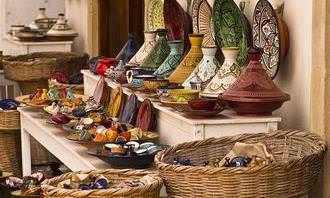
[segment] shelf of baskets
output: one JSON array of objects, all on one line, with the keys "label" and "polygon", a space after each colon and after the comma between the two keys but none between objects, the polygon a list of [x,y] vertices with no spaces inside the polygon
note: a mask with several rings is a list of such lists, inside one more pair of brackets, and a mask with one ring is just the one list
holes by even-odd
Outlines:
[{"label": "shelf of baskets", "polygon": [[[260,117],[256,117],[238,116],[234,113],[230,111],[225,111],[215,118],[205,119],[192,119],[186,117],[179,112],[174,111],[172,108],[166,107],[151,99],[154,107],[157,111],[157,130],[160,135],[160,141],[162,144],[173,145],[184,142],[204,139],[212,137],[219,137],[235,135],[243,133],[271,132],[278,129],[278,123],[281,122],[281,118],[276,116]],[[96,85],[100,77],[87,70],[82,70],[84,77],[84,90],[85,96],[89,96],[93,95]],[[108,79],[107,81],[108,85],[111,89],[118,87],[120,85]],[[140,101],[148,97],[148,95],[140,93],[135,93]],[[126,88],[122,88],[125,95],[129,95],[133,92]]]},{"label": "shelf of baskets", "polygon": [[71,41],[50,42],[45,41],[35,42],[22,42],[18,40],[11,36],[7,35],[4,40],[8,45],[8,49],[6,49],[6,53],[8,54],[15,55],[19,55],[37,52],[57,51],[60,52],[71,52],[72,50],[72,46],[73,42]]}]

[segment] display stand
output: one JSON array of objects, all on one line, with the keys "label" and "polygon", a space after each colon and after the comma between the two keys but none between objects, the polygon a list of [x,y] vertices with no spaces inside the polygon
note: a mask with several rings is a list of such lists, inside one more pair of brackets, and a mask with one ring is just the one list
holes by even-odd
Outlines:
[{"label": "display stand", "polygon": [[[184,142],[204,139],[214,137],[230,136],[245,133],[249,133],[270,132],[278,129],[278,123],[281,122],[281,118],[273,116],[259,117],[238,116],[234,112],[227,110],[213,118],[207,119],[194,119],[186,117],[181,113],[176,111],[170,107],[166,107],[153,99],[151,99],[154,107],[157,111],[157,131],[160,135],[160,143],[169,145],[173,145]],[[82,70],[84,77],[84,90],[85,96],[89,96],[93,95],[97,83],[100,77],[87,70]],[[121,85],[107,79],[108,86],[113,89]],[[141,93],[136,93],[139,101],[143,101],[148,95]],[[129,95],[133,92],[127,88],[123,88],[124,95]]]}]

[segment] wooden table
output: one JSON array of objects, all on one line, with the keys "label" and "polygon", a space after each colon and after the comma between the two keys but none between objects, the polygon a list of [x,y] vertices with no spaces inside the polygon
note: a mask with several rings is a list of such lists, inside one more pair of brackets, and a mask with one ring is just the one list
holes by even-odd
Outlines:
[{"label": "wooden table", "polygon": [[30,140],[30,136],[34,137],[37,141],[62,162],[70,169],[73,171],[102,169],[111,168],[108,164],[96,157],[87,154],[87,149],[83,146],[67,139],[66,136],[69,134],[61,128],[47,123],[45,116],[43,116],[41,111],[35,108],[29,107],[23,107],[19,109],[21,116],[21,133],[22,155],[22,165],[23,175],[26,176],[31,174],[31,159]]},{"label": "wooden table", "polygon": [[[169,107],[165,107],[160,103],[152,99],[151,99],[154,107],[157,111],[157,131],[160,135],[160,142],[163,144],[172,145],[188,141],[199,140],[212,137],[218,137],[235,135],[243,133],[271,132],[278,129],[278,123],[281,122],[281,118],[272,116],[262,117],[255,117],[239,116],[231,111],[224,111],[219,116],[209,119],[194,119],[186,117],[181,113],[176,111]],[[85,96],[89,96],[93,95],[97,83],[100,77],[87,70],[82,70],[82,74],[84,75],[84,92]],[[112,89],[121,86],[107,78],[107,80],[108,86]],[[137,96],[140,101],[142,101],[149,96],[142,93],[136,93]],[[126,88],[123,88],[124,95],[128,95],[132,94],[132,91]]]}]

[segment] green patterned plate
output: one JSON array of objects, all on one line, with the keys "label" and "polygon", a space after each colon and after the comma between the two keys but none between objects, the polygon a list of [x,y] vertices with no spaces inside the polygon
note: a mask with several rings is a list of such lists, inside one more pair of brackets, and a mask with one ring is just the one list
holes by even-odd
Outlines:
[{"label": "green patterned plate", "polygon": [[158,29],[162,29],[165,27],[164,23],[163,8],[163,4],[162,0],[149,0],[147,7],[146,13],[146,17],[147,27],[148,31],[155,31]]},{"label": "green patterned plate", "polygon": [[238,56],[237,61],[240,66],[244,66],[247,61],[248,40],[247,36],[248,28],[244,20],[245,20],[243,14],[233,0],[215,0],[213,7],[213,17],[215,36],[216,41],[220,47],[239,47],[239,52]]}]

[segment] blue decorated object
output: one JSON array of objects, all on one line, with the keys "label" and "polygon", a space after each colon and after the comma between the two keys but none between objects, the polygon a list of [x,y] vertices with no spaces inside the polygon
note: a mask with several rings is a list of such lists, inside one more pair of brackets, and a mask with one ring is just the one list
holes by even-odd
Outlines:
[{"label": "blue decorated object", "polygon": [[83,109],[85,108],[77,108],[72,110],[72,115],[76,117],[84,117],[86,114],[85,110]]},{"label": "blue decorated object", "polygon": [[83,84],[83,75],[82,73],[78,73],[76,74],[75,74],[71,76],[70,75],[69,82],[71,84]]},{"label": "blue decorated object", "polygon": [[20,104],[20,103],[12,99],[3,99],[5,100],[1,100],[0,103],[0,108],[4,110],[13,110],[17,109],[17,108]]},{"label": "blue decorated object", "polygon": [[71,100],[74,99],[73,92],[72,94],[72,90],[69,86],[67,89],[67,97],[66,95],[67,99]]},{"label": "blue decorated object", "polygon": [[135,36],[133,34],[129,33],[128,38],[128,40],[124,46],[118,54],[116,58],[116,60],[120,61],[121,60],[125,63],[126,63],[137,53],[138,49],[137,42]]},{"label": "blue decorated object", "polygon": [[101,179],[97,179],[92,187],[94,189],[107,189],[109,188],[108,181],[104,178],[99,178]]}]

